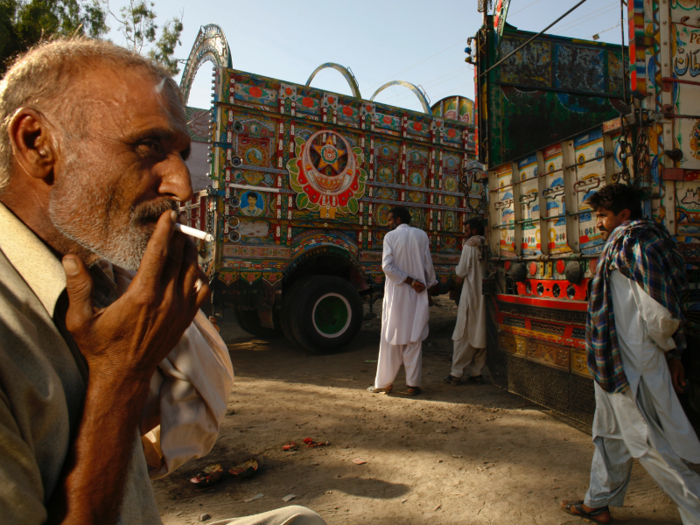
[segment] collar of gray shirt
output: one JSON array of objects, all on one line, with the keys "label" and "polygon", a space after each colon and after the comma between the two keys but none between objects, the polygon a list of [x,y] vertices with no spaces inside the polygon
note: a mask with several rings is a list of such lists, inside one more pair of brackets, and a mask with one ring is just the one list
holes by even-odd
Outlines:
[{"label": "collar of gray shirt", "polygon": [[[66,281],[63,266],[57,255],[28,227],[6,207],[0,203],[0,249],[32,290],[45,308],[68,345],[79,368],[83,379],[87,381],[87,367],[83,357],[65,325],[65,318],[69,303],[66,292]],[[117,286],[97,265],[93,265],[89,270],[93,280],[93,303],[98,308],[106,308],[117,299]]]}]

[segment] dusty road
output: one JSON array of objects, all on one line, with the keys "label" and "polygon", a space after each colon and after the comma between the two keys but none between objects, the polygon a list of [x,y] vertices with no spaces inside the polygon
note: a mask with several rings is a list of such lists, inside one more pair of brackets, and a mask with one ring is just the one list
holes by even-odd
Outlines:
[{"label": "dusty road", "polygon": [[[364,390],[373,382],[378,348],[379,320],[367,321],[359,338],[340,355],[316,356],[291,348],[284,339],[265,341],[251,337],[230,322],[222,323],[222,334],[229,345],[237,380],[229,399],[229,413],[216,446],[206,458],[190,462],[168,478],[154,484],[164,525],[196,524],[204,512],[215,520],[257,513],[288,505],[281,499],[290,494],[297,495],[289,504],[300,504],[319,512],[329,524],[570,524],[585,523],[558,510],[559,500],[584,497],[593,449],[589,435],[516,396],[490,385],[453,387],[441,381],[449,371],[452,327],[457,313],[445,299],[431,309],[431,332],[423,351],[423,395],[418,397],[371,395]],[[679,513],[639,465],[635,465],[625,508],[612,509],[619,522],[662,525],[681,524]],[[196,492],[187,480],[211,461],[220,462],[225,469],[254,457],[262,463],[258,475],[248,480],[225,479],[207,492]],[[306,448],[302,441],[307,437],[332,443],[328,447]],[[282,452],[282,446],[291,440],[303,446],[296,452]],[[404,389],[403,370],[395,382],[395,391]],[[259,494],[264,496],[250,502],[243,501]],[[358,458],[367,462],[361,466],[352,462]]]}]

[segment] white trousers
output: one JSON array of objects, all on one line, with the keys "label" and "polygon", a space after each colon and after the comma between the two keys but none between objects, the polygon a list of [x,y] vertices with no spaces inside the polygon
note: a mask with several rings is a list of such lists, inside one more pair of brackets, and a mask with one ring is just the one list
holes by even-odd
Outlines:
[{"label": "white trousers", "polygon": [[464,338],[454,341],[452,370],[450,375],[456,378],[461,378],[467,366],[471,365],[471,377],[481,376],[482,370],[486,363],[486,348],[476,348],[469,344],[467,334]]},{"label": "white trousers", "polygon": [[[627,439],[640,439],[632,429],[648,426],[647,442],[650,447],[645,454],[637,459],[657,484],[678,507],[683,525],[700,525],[700,476],[690,469],[672,448],[657,422],[655,407],[645,394],[645,386],[641,383],[637,401],[639,410],[626,412],[624,422],[639,418],[640,421],[628,426]],[[624,439],[601,436],[595,436],[594,441],[595,449],[591,468],[590,485],[584,501],[585,505],[594,508],[599,508],[607,505],[622,506],[631,475],[633,460]]]},{"label": "white trousers", "polygon": [[412,387],[421,387],[422,359],[422,341],[410,343],[405,345],[390,345],[382,335],[380,343],[377,371],[375,379],[375,388],[386,388],[392,385],[397,374],[402,364],[405,368],[407,386]]},{"label": "white trousers", "polygon": [[300,506],[289,506],[260,514],[237,518],[221,520],[215,522],[211,522],[211,525],[326,525],[326,522],[316,513],[307,508]]}]

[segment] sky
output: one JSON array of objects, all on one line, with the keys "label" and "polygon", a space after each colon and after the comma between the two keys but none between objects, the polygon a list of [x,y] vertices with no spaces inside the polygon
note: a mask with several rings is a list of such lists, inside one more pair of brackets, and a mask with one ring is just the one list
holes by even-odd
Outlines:
[{"label": "sky", "polygon": [[[175,56],[186,61],[201,25],[217,23],[226,35],[231,50],[233,68],[304,85],[313,71],[322,63],[335,62],[351,69],[357,80],[363,98],[369,99],[379,87],[392,80],[403,80],[422,87],[432,104],[448,96],[459,95],[474,99],[473,67],[464,62],[467,37],[475,35],[482,23],[476,0],[357,0],[351,2],[334,0],[154,0],[159,25],[182,14],[184,29]],[[590,40],[594,34],[600,33],[600,41],[620,44],[620,0],[588,0],[547,33]],[[581,0],[511,0],[507,21],[519,29],[539,32]],[[209,61],[200,68],[187,105],[204,108],[210,107],[212,65]],[[417,97],[405,87],[395,86],[382,91],[374,100],[418,111],[422,109]],[[324,69],[314,79],[311,86],[343,94],[351,94],[350,88],[338,70]],[[110,40],[123,45],[125,41],[114,18],[110,18]],[[129,1],[109,0],[110,9],[115,13]]]}]

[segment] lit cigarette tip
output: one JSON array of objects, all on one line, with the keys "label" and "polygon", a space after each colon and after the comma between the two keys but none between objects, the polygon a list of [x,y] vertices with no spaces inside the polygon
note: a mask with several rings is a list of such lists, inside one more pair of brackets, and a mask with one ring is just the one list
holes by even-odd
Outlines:
[{"label": "lit cigarette tip", "polygon": [[178,223],[175,223],[175,230],[179,231],[184,234],[194,237],[198,239],[205,240],[206,242],[210,242],[214,241],[214,237],[209,233]]}]

